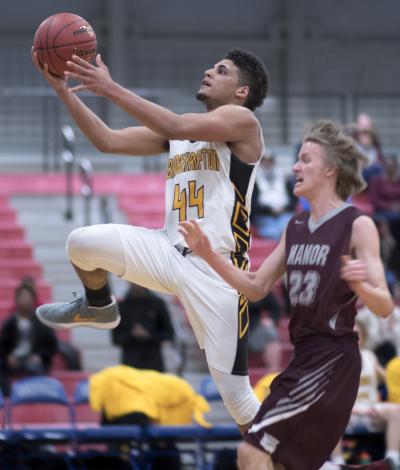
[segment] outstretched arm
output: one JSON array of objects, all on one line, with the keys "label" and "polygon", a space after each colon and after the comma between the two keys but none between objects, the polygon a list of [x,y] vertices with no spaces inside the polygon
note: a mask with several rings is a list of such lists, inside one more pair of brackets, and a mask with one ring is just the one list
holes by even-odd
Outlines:
[{"label": "outstretched arm", "polygon": [[190,249],[207,262],[223,279],[240,292],[251,301],[257,301],[265,297],[283,274],[285,270],[285,248],[284,236],[270,256],[266,258],[260,268],[254,272],[247,272],[239,269],[234,266],[227,260],[213,250],[209,240],[196,221],[192,220],[185,222],[180,222],[180,231],[183,235],[185,240]]},{"label": "outstretched arm", "polygon": [[382,261],[380,257],[379,240],[378,232],[372,219],[366,216],[361,216],[353,222],[351,242],[351,249],[355,256],[355,260],[348,256],[342,257],[342,264],[341,277],[348,282],[349,286],[360,298],[367,307],[379,316],[386,317],[393,311],[394,305],[386,283],[384,269]]},{"label": "outstretched arm", "polygon": [[39,65],[36,52],[33,52],[32,59],[34,64],[55,91],[66,107],[76,124],[85,135],[99,151],[106,153],[122,154],[136,156],[140,156],[160,154],[168,149],[168,139],[145,127],[133,127],[117,130],[113,130],[108,126],[89,108],[85,104],[78,96],[70,92],[67,86],[67,80],[55,76],[49,73],[47,64],[44,64],[44,69],[42,70]]},{"label": "outstretched arm", "polygon": [[67,63],[71,71],[66,72],[67,76],[80,81],[80,85],[69,90],[73,92],[88,90],[98,95],[106,97],[147,127],[171,140],[181,140],[186,139],[202,141],[227,142],[241,142],[258,131],[258,123],[253,113],[245,107],[234,105],[223,105],[208,113],[192,113],[179,115],[157,104],[151,102],[141,97],[117,83],[113,80],[107,67],[98,55],[96,59],[97,67],[74,55],[73,61]]}]

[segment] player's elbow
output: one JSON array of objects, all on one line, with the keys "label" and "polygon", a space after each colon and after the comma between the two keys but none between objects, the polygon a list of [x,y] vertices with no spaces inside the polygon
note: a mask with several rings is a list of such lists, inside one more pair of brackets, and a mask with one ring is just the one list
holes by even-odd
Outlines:
[{"label": "player's elbow", "polygon": [[[253,281],[251,284],[251,288],[248,289],[245,295],[251,303],[252,302],[257,302],[261,300],[265,297],[266,294],[264,288]],[[248,273],[251,274],[253,273]]]},{"label": "player's elbow", "polygon": [[388,299],[389,300],[380,303],[379,307],[375,309],[375,314],[383,318],[385,318],[389,317],[392,313],[394,309],[394,304],[392,300]]},{"label": "player's elbow", "polygon": [[111,149],[110,151],[110,147],[106,142],[102,141],[94,141],[96,142],[92,142],[96,149],[101,153],[112,153]]},{"label": "player's elbow", "polygon": [[116,137],[111,133],[105,135],[101,138],[97,138],[92,141],[93,144],[99,152],[106,154],[115,154],[120,153],[119,148],[120,146],[118,141],[118,137]]},{"label": "player's elbow", "polygon": [[382,309],[380,315],[381,317],[385,318],[389,317],[392,313],[394,309],[394,305],[391,301],[386,307],[387,308]]}]

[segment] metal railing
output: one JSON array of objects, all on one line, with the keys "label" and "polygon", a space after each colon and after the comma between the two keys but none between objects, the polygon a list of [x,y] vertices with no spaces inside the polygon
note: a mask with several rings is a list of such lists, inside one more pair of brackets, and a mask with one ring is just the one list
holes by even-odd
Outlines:
[{"label": "metal railing", "polygon": [[[269,146],[293,146],[299,141],[306,125],[319,118],[326,118],[341,122],[353,122],[360,111],[370,114],[380,135],[384,147],[394,150],[400,149],[400,94],[361,94],[329,93],[307,94],[296,93],[285,95],[271,95],[257,112],[263,127],[266,141]],[[48,87],[9,87],[0,89],[0,169],[2,159],[15,155],[28,155],[32,161],[36,160],[43,171],[60,171],[64,157],[63,150],[63,136],[60,130],[65,123],[76,131],[76,127],[60,101]],[[189,93],[166,89],[142,89],[137,91],[142,95],[177,112],[202,111],[202,106]],[[137,125],[132,118],[103,99],[92,95],[82,95],[82,99],[106,122],[115,128]],[[78,130],[74,146],[82,157],[92,156],[99,153]],[[153,171],[159,169],[154,161],[143,159],[142,171]]]}]

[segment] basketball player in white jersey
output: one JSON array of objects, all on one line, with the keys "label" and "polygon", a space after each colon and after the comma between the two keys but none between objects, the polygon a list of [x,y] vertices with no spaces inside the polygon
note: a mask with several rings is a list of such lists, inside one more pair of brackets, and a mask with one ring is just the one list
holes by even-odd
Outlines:
[{"label": "basketball player in white jersey", "polygon": [[[77,229],[70,234],[67,243],[68,255],[84,286],[85,295],[71,302],[42,305],[37,310],[37,317],[51,328],[70,328],[78,326],[90,326],[107,329],[115,327],[119,322],[118,308],[107,284],[107,273],[111,272],[126,280],[157,291],[177,295],[184,306],[200,346],[205,352],[209,368],[227,408],[241,429],[245,430],[256,414],[260,404],[251,390],[247,369],[247,337],[248,325],[247,300],[212,270],[205,261],[190,251],[178,229],[179,222],[197,218],[205,231],[215,242],[216,248],[221,255],[243,269],[248,267],[247,251],[250,243],[249,223],[250,203],[256,167],[264,152],[264,144],[260,126],[252,111],[262,104],[267,92],[268,78],[264,66],[253,54],[235,48],[206,72],[196,97],[206,105],[207,112],[180,115],[142,98],[114,81],[98,54],[95,67],[75,55],[64,80],[50,75],[46,63],[42,72],[33,53],[33,61],[56,92],[83,133],[101,152],[139,156],[159,154],[169,149],[170,155],[166,171],[165,228],[158,230],[116,224],[98,225]],[[90,91],[111,100],[144,126],[112,130],[77,97],[76,91]],[[71,89],[67,87],[67,78],[77,79],[81,84]]]}]

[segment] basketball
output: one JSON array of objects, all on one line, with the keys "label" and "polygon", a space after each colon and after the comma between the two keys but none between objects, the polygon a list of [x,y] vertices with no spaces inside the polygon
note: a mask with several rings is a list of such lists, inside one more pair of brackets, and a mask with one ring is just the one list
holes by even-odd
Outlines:
[{"label": "basketball", "polygon": [[90,62],[95,57],[97,44],[95,32],[88,22],[80,16],[69,13],[59,13],[49,17],[42,22],[36,31],[33,42],[33,52],[36,50],[39,64],[43,69],[44,63],[48,63],[49,72],[60,77],[64,76],[64,71],[68,69],[66,62],[72,58],[72,55],[76,55]]}]

